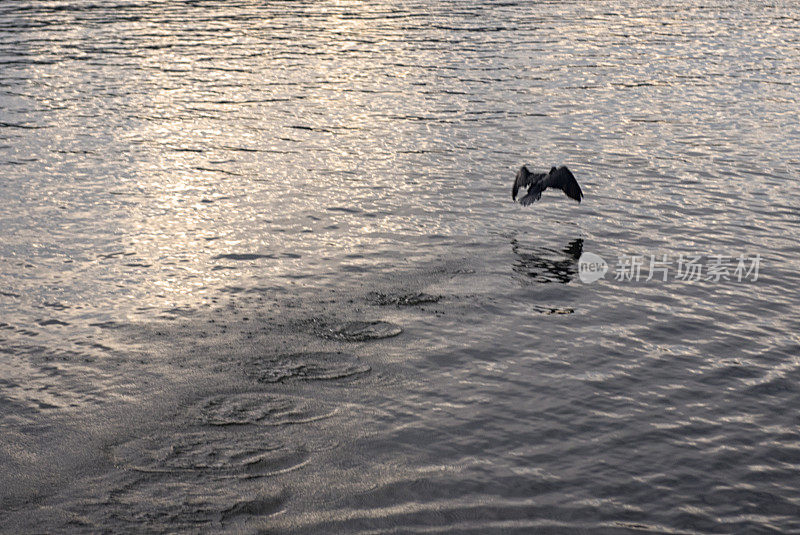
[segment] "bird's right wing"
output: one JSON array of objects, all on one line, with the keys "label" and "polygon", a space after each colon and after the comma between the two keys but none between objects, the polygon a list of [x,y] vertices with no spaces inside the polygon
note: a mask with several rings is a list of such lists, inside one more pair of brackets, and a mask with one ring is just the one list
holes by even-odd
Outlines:
[{"label": "bird's right wing", "polygon": [[582,191],[574,176],[568,168],[564,166],[562,166],[548,176],[544,181],[544,185],[547,187],[558,188],[565,192],[566,195],[580,203],[583,196]]},{"label": "bird's right wing", "polygon": [[540,173],[535,174],[529,172],[525,166],[522,166],[516,176],[512,189],[512,199],[516,200],[517,195],[520,188],[528,187],[544,177],[546,174]]}]

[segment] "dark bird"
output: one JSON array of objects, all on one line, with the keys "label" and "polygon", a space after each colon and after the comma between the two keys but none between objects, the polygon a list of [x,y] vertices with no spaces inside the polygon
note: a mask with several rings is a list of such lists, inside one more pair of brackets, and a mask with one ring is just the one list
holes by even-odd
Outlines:
[{"label": "dark bird", "polygon": [[519,202],[524,206],[526,206],[540,199],[543,191],[548,188],[557,188],[562,190],[569,197],[580,203],[583,196],[581,189],[574,176],[567,167],[563,166],[558,168],[554,167],[547,173],[531,173],[526,166],[522,166],[518,172],[512,190],[512,199],[516,200],[519,189],[524,187],[528,187],[527,194],[520,198]]}]

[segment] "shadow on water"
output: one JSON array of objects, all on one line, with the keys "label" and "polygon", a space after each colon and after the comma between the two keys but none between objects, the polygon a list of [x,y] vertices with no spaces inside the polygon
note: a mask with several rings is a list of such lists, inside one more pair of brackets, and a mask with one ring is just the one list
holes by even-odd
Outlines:
[{"label": "shadow on water", "polygon": [[525,277],[527,282],[545,283],[556,282],[565,284],[571,281],[577,273],[577,262],[583,252],[583,239],[579,238],[570,241],[563,249],[559,251],[544,247],[525,248],[515,237],[511,242],[512,250],[517,258],[512,267],[515,272]]}]

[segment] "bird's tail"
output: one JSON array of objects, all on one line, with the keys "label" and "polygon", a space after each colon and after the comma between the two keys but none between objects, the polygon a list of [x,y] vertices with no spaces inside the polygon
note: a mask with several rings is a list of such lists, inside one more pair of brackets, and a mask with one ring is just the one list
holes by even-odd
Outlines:
[{"label": "bird's tail", "polygon": [[522,206],[527,206],[540,199],[542,194],[543,189],[540,184],[535,184],[531,188],[525,196],[521,197],[519,201]]}]

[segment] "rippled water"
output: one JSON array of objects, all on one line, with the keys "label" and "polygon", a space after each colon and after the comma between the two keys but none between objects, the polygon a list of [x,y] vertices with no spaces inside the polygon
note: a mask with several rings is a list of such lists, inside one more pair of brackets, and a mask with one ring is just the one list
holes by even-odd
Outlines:
[{"label": "rippled water", "polygon": [[[258,531],[302,533],[787,532],[800,530],[800,274],[800,120],[800,18],[793,3],[691,1],[654,6],[647,2],[177,2],[133,0],[17,2],[0,5],[0,431],[0,525],[7,532]],[[615,280],[620,255],[761,256],[758,280]],[[510,182],[523,162],[538,170],[567,163],[587,195],[580,206],[552,191],[528,210],[510,202]],[[604,257],[611,271],[595,284],[581,283],[577,259],[587,251]]]}]

